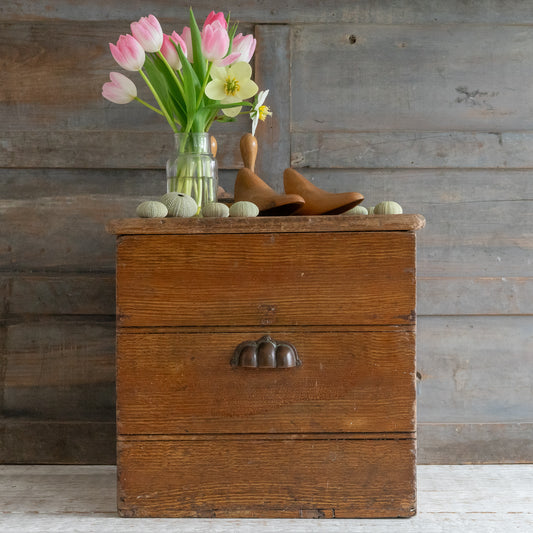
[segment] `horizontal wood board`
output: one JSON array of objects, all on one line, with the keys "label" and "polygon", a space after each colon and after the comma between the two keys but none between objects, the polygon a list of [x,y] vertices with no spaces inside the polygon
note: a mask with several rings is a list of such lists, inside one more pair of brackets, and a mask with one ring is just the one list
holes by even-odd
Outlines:
[{"label": "horizontal wood board", "polygon": [[118,430],[120,434],[130,434],[269,433],[409,432],[415,430],[414,332],[406,331],[329,331],[318,328],[306,328],[302,330],[279,330],[270,334],[274,340],[292,342],[303,364],[291,369],[256,369],[232,368],[230,361],[237,346],[244,341],[260,339],[265,329],[213,333],[208,330],[191,333],[177,331],[170,333],[121,333],[118,338],[117,383]]},{"label": "horizontal wood board", "polygon": [[[533,49],[533,27],[523,25],[396,25],[310,24],[292,27],[292,131],[333,135],[337,132],[378,132],[385,136],[396,131],[405,137],[424,140],[427,132],[443,132],[442,138],[450,138],[452,132],[503,132],[529,130],[533,104],[530,98],[515,98],[516,92],[522,86],[527,94],[532,84],[533,61],[529,52]],[[320,147],[335,157],[330,145]],[[490,46],[497,41],[498,47]]]},{"label": "horizontal wood board", "polygon": [[[119,481],[118,505],[121,516],[136,517],[259,517],[330,518],[411,516],[415,513],[416,503],[414,480],[415,457],[413,440],[391,440],[371,441],[349,440],[284,440],[274,441],[252,440],[229,442],[214,439],[190,444],[173,441],[146,442],[138,439],[119,443],[118,475]],[[200,472],[209,472],[209,477],[203,477]]]},{"label": "horizontal wood board", "polygon": [[[119,241],[117,255],[117,319],[120,327],[144,326],[309,325],[410,324],[414,322],[415,292],[414,234],[410,232],[370,232],[332,233],[301,233],[162,235],[125,235]],[[357,248],[370,249],[373,253],[357,254]],[[323,274],[329,270],[326,288]],[[198,260],[209,257],[209,263]]]},{"label": "horizontal wood board", "polygon": [[[329,23],[350,22],[357,24],[413,24],[417,23],[435,25],[447,23],[468,23],[533,24],[533,14],[530,5],[522,0],[507,0],[503,1],[483,0],[468,3],[461,0],[451,0],[444,2],[429,0],[422,3],[406,0],[398,0],[394,2],[376,2],[372,0],[361,0],[355,3],[350,0],[325,0],[319,4],[312,0],[301,0],[297,3],[273,3],[267,4],[238,0],[230,0],[224,6],[225,11],[229,11],[238,19],[261,23],[265,22],[288,24],[325,22]],[[6,3],[0,6],[0,15],[11,20],[38,20],[94,21],[109,20],[130,21],[146,15],[150,9],[162,20],[183,18],[186,6],[169,3],[164,0],[153,0],[149,3],[133,0],[127,5],[117,0],[96,0],[87,5],[74,3],[67,0],[56,0],[51,4],[45,0],[19,0],[16,4]],[[213,9],[213,4],[205,0],[195,0],[194,11],[200,21]]]}]

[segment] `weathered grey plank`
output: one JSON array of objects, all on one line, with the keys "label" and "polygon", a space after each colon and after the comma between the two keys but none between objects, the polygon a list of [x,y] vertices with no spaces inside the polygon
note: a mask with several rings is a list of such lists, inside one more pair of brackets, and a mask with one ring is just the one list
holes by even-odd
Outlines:
[{"label": "weathered grey plank", "polygon": [[[129,200],[128,197],[157,197],[166,192],[166,180],[164,167],[159,167],[155,169],[116,169],[108,168],[98,169],[94,168],[84,169],[43,168],[27,169],[0,168],[0,196],[6,203],[10,200],[23,200],[53,197],[72,197],[80,194],[89,195],[116,195]],[[233,186],[236,174],[236,170],[219,170],[219,180],[226,185],[227,189],[233,191]],[[134,212],[128,212],[128,216],[132,216]]]},{"label": "weathered grey plank", "polygon": [[0,248],[5,252],[1,254],[0,269],[53,269],[57,271],[82,270],[92,269],[112,271],[114,267],[115,239],[104,231],[106,222],[117,215],[132,215],[141,198],[125,198],[109,195],[80,195],[69,197],[46,197],[23,201],[2,201],[0,207],[6,231],[0,237]]},{"label": "weathered grey plank", "polygon": [[533,315],[533,277],[489,277],[469,278],[425,277],[419,276],[417,280],[417,311],[419,315],[515,315],[526,314]]},{"label": "weathered grey plank", "polygon": [[[272,110],[272,117],[268,117],[265,123],[258,125],[256,136],[258,140],[258,159],[256,165],[256,173],[272,187],[279,192],[283,192],[283,171],[290,166],[290,82],[290,32],[288,26],[278,25],[259,25],[254,28],[258,43],[255,56],[257,76],[256,80],[261,90],[269,89],[269,93],[266,103]],[[271,45],[276,42],[276,46]]]},{"label": "weathered grey plank", "polygon": [[429,26],[407,25],[368,25],[338,24],[334,25],[319,24],[292,27],[292,127],[295,132],[384,132],[406,131],[425,136],[423,132],[500,131],[529,130],[531,125],[528,119],[533,110],[533,100],[519,97],[522,87],[526,92],[533,83],[533,26],[515,25],[480,25],[464,24]]},{"label": "weathered grey plank", "polygon": [[531,463],[533,456],[533,423],[464,423],[460,424],[446,423],[419,423],[417,427],[418,437],[418,445],[417,460],[418,464],[489,464],[512,463]]},{"label": "weathered grey plank", "polygon": [[99,273],[36,273],[0,274],[0,300],[4,302],[4,313],[11,315],[25,315],[29,314],[50,315],[102,315],[113,316],[115,312],[115,279],[114,272],[97,274]]},{"label": "weathered grey plank", "polygon": [[[533,169],[533,134],[527,131],[495,133],[480,132],[444,131],[401,131],[346,133],[326,131],[332,126],[322,121],[321,126],[325,132],[296,132],[291,135],[291,165],[298,169],[303,167],[349,169],[359,168],[374,169],[388,168],[393,169]],[[360,125],[354,119],[352,127],[356,128]],[[437,126],[428,122],[427,126]]]},{"label": "weathered grey plank", "polygon": [[[86,171],[29,171],[0,171],[0,214],[3,230],[0,234],[0,270],[22,270],[29,269],[63,271],[113,271],[115,259],[115,237],[105,232],[105,225],[112,218],[135,217],[135,208],[142,200],[157,199],[166,192],[166,178],[163,170],[155,172],[135,171],[126,172],[100,170]],[[221,182],[232,188],[235,174],[227,171]]]},{"label": "weathered grey plank", "polygon": [[496,423],[533,422],[533,393],[531,385],[533,381],[533,316],[502,316],[486,317],[480,316],[428,317],[424,316],[419,318],[417,338],[417,369],[421,378],[418,385],[418,423]]},{"label": "weathered grey plank", "polygon": [[65,318],[41,318],[34,321],[12,322],[8,319],[5,329],[5,374],[3,382],[3,401],[2,414],[6,417],[39,420],[114,421],[115,337],[114,317],[81,318],[71,319]]},{"label": "weathered grey plank", "polygon": [[41,464],[114,464],[116,460],[115,447],[115,421],[56,421],[0,418],[0,463]]},{"label": "weathered grey plank", "polygon": [[[233,19],[261,23],[350,22],[360,24],[405,24],[422,23],[433,24],[456,23],[506,23],[529,24],[533,22],[533,14],[530,4],[522,0],[477,0],[471,3],[460,0],[450,0],[443,2],[437,0],[425,1],[402,0],[391,2],[376,2],[372,0],[324,0],[318,3],[313,0],[301,0],[294,2],[273,1],[266,4],[243,0],[232,0],[225,3],[223,9],[231,13]],[[0,7],[0,14],[4,19],[23,20],[61,19],[68,20],[135,20],[152,12],[162,19],[183,16],[186,6],[159,0],[153,0],[148,4],[140,0],[132,0],[126,4],[118,0],[96,0],[90,3],[73,3],[67,0],[56,0],[52,3],[42,0],[20,0],[16,2],[5,2]],[[196,0],[193,7],[200,21],[214,8],[212,1]]]},{"label": "weathered grey plank", "polygon": [[[9,131],[4,133],[1,142],[0,167],[29,168],[116,169],[164,169],[167,161],[173,152],[174,141],[172,132],[153,132],[109,129],[96,131],[70,129],[61,131]],[[238,147],[241,134],[215,134],[220,152],[217,155],[217,161],[221,169],[234,169],[243,167]]]}]

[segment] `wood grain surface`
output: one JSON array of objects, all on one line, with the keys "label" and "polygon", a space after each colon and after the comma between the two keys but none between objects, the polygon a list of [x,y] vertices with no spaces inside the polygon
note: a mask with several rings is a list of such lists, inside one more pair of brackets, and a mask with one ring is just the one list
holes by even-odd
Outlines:
[{"label": "wood grain surface", "polygon": [[117,383],[118,430],[120,434],[161,435],[211,433],[303,433],[411,432],[415,431],[414,332],[403,329],[343,331],[328,332],[317,327],[270,332],[274,340],[291,342],[298,351],[303,366],[289,369],[250,369],[234,368],[229,364],[235,349],[243,341],[260,339],[266,330],[244,330],[213,333],[207,330],[188,332],[177,330],[171,333],[121,333],[118,338]]},{"label": "wood grain surface", "polygon": [[163,441],[144,442],[133,439],[119,442],[120,461],[118,467],[119,487],[118,502],[119,512],[124,516],[147,517],[240,517],[331,518],[412,516],[416,508],[414,484],[415,457],[413,440],[311,440],[305,439],[272,441],[252,440],[230,442],[216,439],[187,443]]},{"label": "wood grain surface", "polygon": [[118,244],[117,267],[117,309],[119,326],[183,326],[272,325],[305,325],[410,324],[414,322],[415,296],[415,281],[414,234],[409,232],[311,233],[285,233],[268,234],[168,235],[124,236]]},{"label": "wood grain surface", "polygon": [[[478,0],[474,3],[466,2],[462,0],[450,0],[444,3],[437,0],[427,0],[422,7],[410,0],[399,0],[392,3],[372,0],[361,0],[355,4],[350,0],[328,0],[318,4],[312,0],[302,0],[297,3],[281,4],[276,3],[265,5],[250,1],[229,1],[225,9],[237,15],[239,19],[260,23],[270,22],[286,24],[326,22],[330,23],[349,22],[357,24],[390,24],[394,22],[404,24],[424,24],[435,25],[452,23],[501,24],[532,24],[533,16],[529,5],[521,0],[505,0],[505,4],[496,4],[491,0]],[[126,4],[114,1],[110,3],[103,0],[96,0],[87,5],[74,3],[67,0],[57,0],[51,5],[45,0],[20,0],[17,4],[7,3],[0,8],[1,15],[12,20],[72,20],[91,21],[108,20],[131,21],[147,14],[147,3],[136,0]],[[179,20],[184,23],[184,9],[163,0],[151,0],[150,6],[154,13],[162,19]],[[194,7],[195,13],[200,21],[213,9],[212,4],[206,0],[196,0]],[[128,31],[125,23],[124,31]]]},{"label": "wood grain surface", "polygon": [[[430,364],[433,375],[418,403],[424,414],[422,461],[531,461],[531,417],[523,407],[533,398],[521,379],[515,394],[512,388],[518,366],[525,377],[531,374],[527,332],[531,329],[532,154],[530,81],[533,70],[533,14],[528,3],[518,0],[465,2],[349,1],[323,2],[304,0],[298,3],[231,2],[225,7],[246,33],[253,30],[259,40],[255,77],[269,88],[274,122],[259,125],[257,135],[264,135],[260,160],[268,179],[275,179],[289,149],[289,162],[320,187],[333,192],[356,191],[363,193],[366,207],[388,199],[397,200],[407,213],[423,213],[428,225],[417,234],[418,314],[433,317],[430,328],[422,318],[418,334],[425,338],[418,351],[420,364]],[[2,456],[32,463],[68,457],[77,462],[115,456],[112,432],[99,433],[99,420],[110,421],[112,384],[95,385],[89,361],[100,361],[101,346],[112,346],[113,329],[98,326],[102,319],[109,321],[114,311],[115,239],[104,230],[108,220],[133,216],[140,201],[158,198],[164,190],[164,164],[173,141],[160,118],[134,103],[123,107],[104,101],[100,93],[109,71],[117,69],[106,44],[129,30],[129,23],[153,11],[168,29],[186,24],[186,8],[158,0],[145,3],[22,0],[1,4],[0,49],[4,60],[0,74],[0,116],[3,130],[0,155],[0,420],[10,438]],[[231,193],[240,159],[237,140],[251,125],[243,116],[234,124],[217,125],[221,184]],[[17,392],[25,412],[13,410],[13,390],[6,386],[6,371],[27,366],[53,369],[60,359],[76,378],[81,388],[58,384],[50,388],[38,372],[26,373],[28,388]],[[80,318],[101,334],[102,342],[81,343],[78,327],[57,337],[66,347],[63,360],[51,355],[50,340],[36,324],[53,316],[56,320]],[[489,331],[499,331],[500,358],[491,353],[489,366],[475,365],[486,380],[471,387],[456,387],[449,371],[464,364],[465,353],[478,362]],[[459,438],[450,419],[463,403],[471,416]],[[452,350],[449,319],[475,326],[462,330],[457,351]],[[201,20],[213,7],[202,0],[193,6]],[[449,367],[432,364],[432,353],[440,353]],[[76,438],[79,419],[87,424],[83,439]],[[49,405],[60,422],[46,418],[48,410],[39,404]],[[149,96],[133,72],[141,96]],[[499,422],[490,423],[492,412]]]}]

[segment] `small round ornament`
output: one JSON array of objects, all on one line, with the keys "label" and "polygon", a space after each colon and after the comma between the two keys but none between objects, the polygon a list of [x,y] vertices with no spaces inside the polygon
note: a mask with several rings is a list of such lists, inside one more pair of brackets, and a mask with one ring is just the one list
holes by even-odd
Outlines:
[{"label": "small round ornament", "polygon": [[197,202],[190,196],[183,193],[173,192],[168,192],[159,199],[168,208],[168,217],[177,217],[186,218],[195,216],[198,210]]},{"label": "small round ornament", "polygon": [[229,217],[229,208],[226,204],[213,202],[205,205],[202,209],[201,213],[203,217],[219,218],[224,217]]},{"label": "small round ornament", "polygon": [[343,215],[368,215],[368,211],[367,208],[361,205],[358,205],[343,213]]},{"label": "small round ornament", "polygon": [[403,210],[401,206],[397,202],[391,201],[385,201],[376,205],[374,209],[374,214],[388,214],[386,215],[395,214],[402,214]]},{"label": "small round ornament", "polygon": [[137,206],[136,211],[136,216],[143,218],[162,218],[167,216],[168,210],[165,204],[157,201],[145,201]]},{"label": "small round ornament", "polygon": [[231,206],[229,210],[229,217],[257,217],[259,213],[259,208],[254,203],[247,201],[238,201]]}]

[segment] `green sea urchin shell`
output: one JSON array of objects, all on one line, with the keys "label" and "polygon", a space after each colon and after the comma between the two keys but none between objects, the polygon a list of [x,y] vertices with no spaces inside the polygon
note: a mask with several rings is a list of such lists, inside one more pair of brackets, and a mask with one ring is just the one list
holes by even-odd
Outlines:
[{"label": "green sea urchin shell", "polygon": [[176,192],[169,192],[161,197],[160,201],[167,206],[169,217],[178,217],[187,218],[196,215],[198,208],[196,201],[190,196]]},{"label": "green sea urchin shell", "polygon": [[385,201],[376,205],[374,209],[374,214],[402,214],[403,210],[401,206],[397,202],[391,201]]},{"label": "green sea urchin shell", "polygon": [[259,208],[254,203],[247,201],[240,201],[235,203],[230,207],[229,212],[230,217],[254,217],[258,216],[259,212]]},{"label": "green sea urchin shell", "polygon": [[226,204],[220,203],[213,203],[206,204],[202,209],[202,216],[207,217],[229,217],[229,208]]},{"label": "green sea urchin shell", "polygon": [[159,218],[166,217],[168,212],[166,205],[160,202],[156,201],[145,201],[137,206],[136,211],[136,216],[143,218]]},{"label": "green sea urchin shell", "polygon": [[343,213],[343,215],[368,215],[368,209],[361,205],[358,205]]}]

